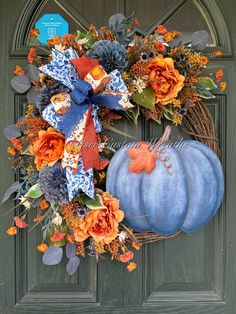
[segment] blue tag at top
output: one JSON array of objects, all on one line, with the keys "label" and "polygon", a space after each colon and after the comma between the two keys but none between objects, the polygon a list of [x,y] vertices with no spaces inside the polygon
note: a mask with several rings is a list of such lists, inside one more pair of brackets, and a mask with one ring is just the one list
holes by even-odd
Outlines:
[{"label": "blue tag at top", "polygon": [[46,45],[48,40],[52,38],[56,35],[58,36],[62,36],[69,33],[69,25],[67,21],[59,14],[54,14],[48,13],[39,18],[35,25],[35,28],[39,30],[40,32],[38,39],[42,44]]}]

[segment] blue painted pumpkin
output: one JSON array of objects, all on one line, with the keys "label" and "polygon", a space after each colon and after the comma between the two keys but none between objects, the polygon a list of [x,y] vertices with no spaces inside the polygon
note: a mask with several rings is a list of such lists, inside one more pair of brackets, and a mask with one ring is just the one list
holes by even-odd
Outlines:
[{"label": "blue painted pumpkin", "polygon": [[112,159],[108,168],[107,176],[106,187],[109,192],[120,200],[120,207],[125,213],[125,218],[126,224],[135,230],[140,232],[153,231],[160,234],[167,235],[181,230],[190,233],[197,231],[207,223],[214,215],[217,211],[222,201],[224,190],[224,178],[221,164],[216,154],[206,145],[194,140],[187,140],[177,147],[170,147],[170,145],[164,145],[166,153],[164,154],[168,156],[172,175],[168,172],[164,163],[159,159],[156,160],[156,168],[149,174],[143,171],[138,174],[129,172],[130,158],[127,153],[131,146],[123,147],[116,152]]}]

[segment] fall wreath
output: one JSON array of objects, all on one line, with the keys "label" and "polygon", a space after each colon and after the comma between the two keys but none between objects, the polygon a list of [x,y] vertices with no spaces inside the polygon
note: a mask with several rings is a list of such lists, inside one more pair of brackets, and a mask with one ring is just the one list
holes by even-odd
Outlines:
[{"label": "fall wreath", "polygon": [[[43,262],[47,265],[56,265],[62,260],[64,245],[68,262],[66,269],[71,276],[80,264],[80,256],[90,255],[98,257],[110,252],[112,258],[127,264],[128,271],[133,271],[136,267],[133,250],[139,250],[142,244],[176,236],[180,231],[193,232],[205,225],[215,214],[221,203],[224,189],[222,168],[218,159],[218,141],[213,121],[203,100],[213,98],[212,89],[226,89],[222,69],[207,75],[206,68],[210,57],[201,53],[207,44],[207,31],[199,31],[192,34],[192,41],[186,42],[179,32],[167,30],[163,25],[159,25],[152,35],[142,36],[135,33],[138,22],[133,16],[126,18],[121,13],[110,17],[108,26],[97,30],[92,24],[87,33],[67,34],[62,37],[53,36],[44,47],[37,39],[39,32],[36,28],[31,31],[31,46],[28,56],[28,64],[23,67],[16,64],[11,85],[16,92],[28,95],[28,103],[24,109],[24,114],[17,123],[5,128],[4,133],[11,145],[7,150],[15,173],[18,178],[7,190],[3,197],[2,203],[15,194],[16,207],[12,225],[6,232],[12,236],[30,224],[26,216],[29,211],[35,211],[34,222],[29,231],[39,224],[42,228],[42,243],[37,245],[37,250],[43,253]],[[140,115],[159,124],[168,119],[169,125],[158,144],[132,141],[116,151],[109,145],[109,136],[99,134],[104,128],[131,137],[116,128],[116,120],[127,119],[136,126]],[[169,145],[170,124],[179,126],[196,140],[183,141],[182,146]],[[211,58],[221,57],[221,51],[213,51]]]}]

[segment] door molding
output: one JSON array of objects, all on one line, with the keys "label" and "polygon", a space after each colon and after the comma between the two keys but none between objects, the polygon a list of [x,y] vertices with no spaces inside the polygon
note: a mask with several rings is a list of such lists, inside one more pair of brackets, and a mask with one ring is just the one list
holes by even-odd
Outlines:
[{"label": "door molding", "polygon": [[[209,47],[209,50],[221,49],[224,57],[232,57],[233,53],[232,46],[228,29],[225,19],[218,5],[215,0],[192,0],[205,20],[211,33],[215,47]],[[28,48],[26,44],[29,36],[29,31],[33,28],[33,24],[39,15],[42,8],[46,5],[49,0],[27,0],[21,10],[15,27],[15,31],[13,36],[11,45],[10,58],[25,58],[28,52]],[[164,24],[190,0],[177,0],[174,4],[168,8],[166,12],[145,31],[139,28],[135,28],[134,32],[145,35],[151,34],[154,31],[158,24]],[[65,0],[52,0],[67,12],[78,24],[83,29],[87,29],[91,21],[88,21],[81,13],[78,9],[70,4]],[[125,14],[126,9],[124,0],[115,0],[117,4],[116,3],[117,10]]]}]

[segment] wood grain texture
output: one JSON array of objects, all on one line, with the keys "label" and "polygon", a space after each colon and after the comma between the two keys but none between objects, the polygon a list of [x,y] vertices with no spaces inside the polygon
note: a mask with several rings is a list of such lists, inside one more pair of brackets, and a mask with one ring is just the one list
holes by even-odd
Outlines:
[{"label": "wood grain texture", "polygon": [[[6,235],[5,230],[11,223],[12,214],[0,219],[0,267],[0,314],[18,314],[90,313],[109,313],[121,314],[125,313],[196,314],[235,314],[236,304],[236,218],[235,203],[236,147],[235,142],[236,126],[235,122],[236,112],[235,100],[236,66],[232,48],[236,43],[235,26],[236,4],[231,0],[194,0],[198,9],[186,23],[186,27],[191,26],[192,20],[200,18],[199,8],[204,8],[204,17],[213,27],[217,48],[223,48],[224,54],[223,58],[211,64],[212,73],[222,66],[229,88],[223,93],[217,94],[216,99],[207,103],[215,120],[219,135],[222,154],[222,160],[226,176],[226,194],[222,208],[213,220],[201,231],[193,235],[182,235],[178,238],[145,246],[136,254],[137,270],[129,274],[121,264],[105,259],[97,266],[95,260],[88,258],[83,259],[78,273],[69,278],[65,272],[66,258],[60,266],[48,267],[42,265],[41,256],[35,249],[37,243],[41,242],[40,229],[35,230],[29,235],[23,231],[16,241]],[[24,95],[15,95],[8,84],[15,64],[24,65],[28,49],[26,45],[28,32],[48,1],[10,0],[1,0],[0,5],[0,34],[2,42],[0,65],[0,95],[0,131],[18,117],[26,99]],[[164,1],[150,0],[59,0],[55,3],[51,4],[51,12],[55,10],[62,13],[62,6],[66,7],[65,17],[71,14],[85,25],[92,21],[99,25],[104,24],[109,16],[118,10],[125,13],[136,12],[144,28],[149,28],[157,21],[169,19],[168,15],[174,5],[176,11],[182,1],[168,0]],[[140,140],[147,140],[160,137],[164,127],[140,119],[137,126],[132,125],[126,121],[118,122],[116,127]],[[8,143],[1,136],[0,141],[1,148],[0,159],[1,170],[0,195],[12,181],[13,177],[5,152]],[[129,137],[124,137],[112,134],[114,142],[130,141]],[[12,206],[12,202],[8,202],[0,209],[3,213]],[[176,139],[186,135],[176,130],[173,135]],[[31,212],[30,221],[36,214]],[[75,28],[75,21],[70,24]]]}]

